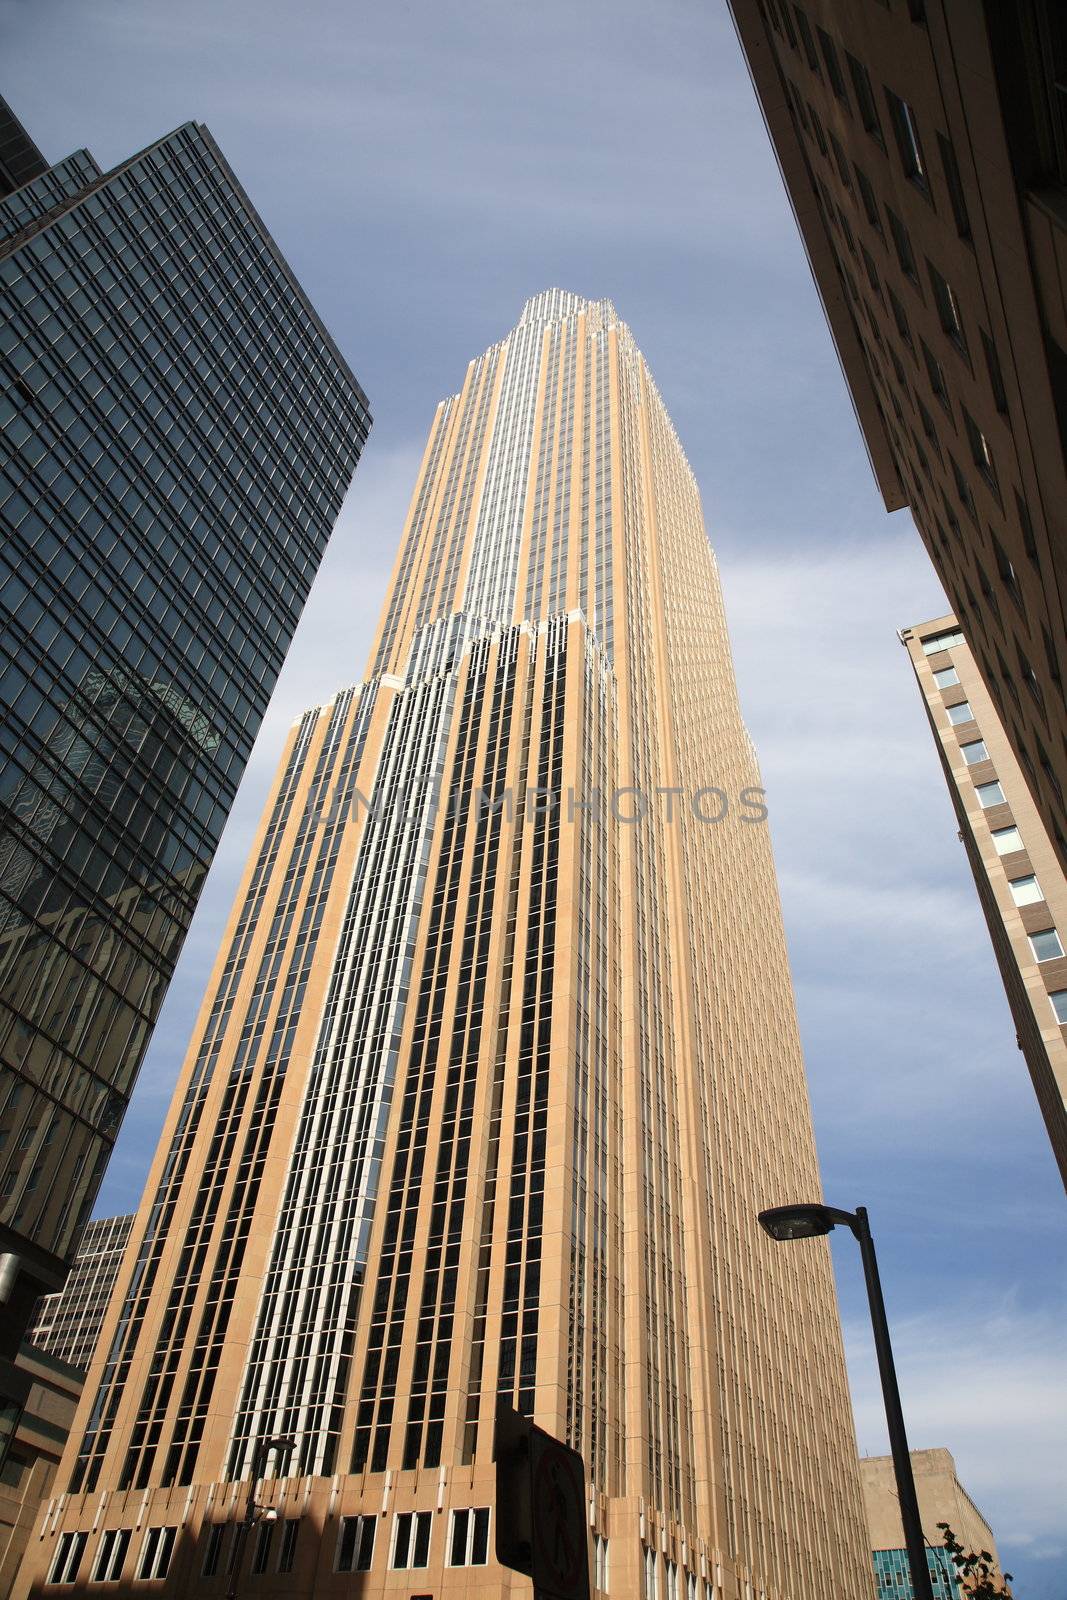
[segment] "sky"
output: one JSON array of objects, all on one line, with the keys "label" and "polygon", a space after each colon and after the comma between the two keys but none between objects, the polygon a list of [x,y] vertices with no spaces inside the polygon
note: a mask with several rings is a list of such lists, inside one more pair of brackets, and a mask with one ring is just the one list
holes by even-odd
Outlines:
[{"label": "sky", "polygon": [[[179,0],[0,0],[4,93],[50,159],[85,145],[108,167],[188,119],[206,121],[371,399],[375,425],[245,776],[101,1194],[98,1215],[135,1207],[267,787],[290,721],[361,675],[435,403],[459,388],[467,362],[512,327],[527,296],[554,285],[614,301],[645,353],[694,469],[721,569],[742,701],[764,772],[827,1200],[841,1207],[868,1206],[877,1243],[911,1445],[952,1449],[961,1479],[992,1525],[1020,1600],[1066,1600],[1064,1198],[1013,1027],[917,689],[896,630],[941,614],[947,606],[908,514],[883,510],[724,0],[466,0],[463,5],[417,0]],[[852,1237],[832,1236],[860,1451],[888,1450],[859,1262]]]}]

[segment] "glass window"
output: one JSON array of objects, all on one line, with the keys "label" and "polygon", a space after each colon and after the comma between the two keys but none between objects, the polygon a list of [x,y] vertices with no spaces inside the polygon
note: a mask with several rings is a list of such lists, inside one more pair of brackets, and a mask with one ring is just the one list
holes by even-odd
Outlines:
[{"label": "glass window", "polygon": [[47,1581],[51,1584],[74,1583],[88,1538],[87,1532],[65,1532],[60,1537]]},{"label": "glass window", "polygon": [[925,655],[930,655],[939,651],[951,648],[964,642],[963,633],[957,629],[926,637],[923,641],[923,651]]},{"label": "glass window", "polygon": [[176,1535],[176,1527],[155,1527],[147,1530],[137,1570],[137,1577],[141,1579],[165,1578],[168,1571]]},{"label": "glass window", "polygon": [[93,1582],[118,1582],[131,1535],[130,1529],[113,1529],[104,1531],[101,1539],[93,1572]]},{"label": "glass window", "polygon": [[835,44],[828,34],[821,27],[817,27],[820,48],[825,62],[829,79],[835,96],[847,105],[848,100],[844,77],[841,68]]},{"label": "glass window", "polygon": [[956,668],[951,666],[935,671],[933,675],[935,683],[939,688],[943,688],[959,684],[960,680]]},{"label": "glass window", "polygon": [[1004,802],[1004,794],[998,779],[987,783],[976,785],[975,792],[982,808],[987,809],[993,806]]},{"label": "glass window", "polygon": [[965,761],[969,765],[988,759],[988,752],[984,740],[978,739],[962,744],[960,748]]},{"label": "glass window", "polygon": [[939,271],[927,260],[927,266],[942,329],[963,354],[967,354],[967,345],[959,301],[952,287]]},{"label": "glass window", "polygon": [[489,1508],[474,1508],[467,1510],[453,1510],[448,1562],[450,1566],[486,1565],[488,1560]]},{"label": "glass window", "polygon": [[432,1523],[432,1513],[428,1511],[411,1513],[400,1513],[395,1516],[390,1566],[395,1569],[427,1567]]},{"label": "glass window", "polygon": [[885,92],[895,136],[905,174],[924,194],[929,195],[927,174],[915,116],[911,106],[887,88]]},{"label": "glass window", "polygon": [[1051,991],[1049,997],[1057,1022],[1067,1025],[1067,990]]},{"label": "glass window", "polygon": [[374,1516],[355,1515],[341,1518],[335,1570],[340,1572],[363,1571],[370,1570],[372,1564],[376,1524]]},{"label": "glass window", "polygon": [[1035,875],[1031,874],[1009,881],[1009,887],[1014,903],[1019,906],[1038,903],[1044,899],[1043,895]]},{"label": "glass window", "polygon": [[971,227],[961,178],[954,148],[949,140],[939,132],[937,136],[945,178],[957,231],[961,238],[971,239]]},{"label": "glass window", "polygon": [[947,708],[948,719],[952,725],[960,724],[973,719],[974,714],[968,701],[964,700]]},{"label": "glass window", "polygon": [[283,1525],[278,1564],[278,1571],[283,1573],[292,1571],[294,1563],[296,1547],[300,1524],[300,1518],[285,1519]]},{"label": "glass window", "polygon": [[1054,927],[1029,935],[1029,941],[1035,958],[1039,963],[1062,956],[1063,948],[1057,931]]},{"label": "glass window", "polygon": [[991,834],[996,852],[1002,856],[1025,848],[1018,829],[1014,824],[1005,827],[993,830]]},{"label": "glass window", "polygon": [[865,129],[869,133],[884,147],[884,139],[876,102],[868,72],[865,66],[846,51],[847,59],[861,121]]},{"label": "glass window", "polygon": [[917,285],[919,280],[918,268],[908,231],[897,215],[887,206],[886,211],[896,255],[902,272]]}]

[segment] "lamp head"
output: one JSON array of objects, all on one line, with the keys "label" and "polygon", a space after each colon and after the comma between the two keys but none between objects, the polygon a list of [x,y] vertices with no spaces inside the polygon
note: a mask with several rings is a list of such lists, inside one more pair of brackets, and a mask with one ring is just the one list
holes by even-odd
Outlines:
[{"label": "lamp head", "polygon": [[798,1204],[775,1207],[759,1213],[758,1221],[771,1238],[779,1242],[827,1235],[838,1222],[850,1220],[847,1213],[838,1212],[831,1208],[816,1204]]}]

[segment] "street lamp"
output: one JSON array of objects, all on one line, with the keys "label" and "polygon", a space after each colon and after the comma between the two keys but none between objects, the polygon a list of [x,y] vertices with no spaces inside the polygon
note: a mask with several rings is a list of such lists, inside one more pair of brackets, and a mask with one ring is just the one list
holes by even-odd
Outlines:
[{"label": "street lamp", "polygon": [[230,1580],[226,1600],[237,1600],[237,1593],[245,1547],[251,1529],[257,1519],[272,1522],[277,1519],[277,1510],[273,1507],[260,1507],[255,1500],[256,1487],[263,1473],[267,1457],[274,1450],[284,1459],[288,1458],[297,1443],[292,1437],[276,1437],[261,1440],[257,1443],[252,1460],[250,1485],[244,1518],[238,1526],[236,1546],[230,1570]]},{"label": "street lamp", "polygon": [[838,1224],[848,1227],[860,1244],[906,1546],[915,1600],[934,1600],[914,1481],[875,1252],[866,1209],[861,1206],[853,1213],[818,1204],[799,1204],[772,1208],[759,1213],[758,1221],[771,1238],[779,1242],[827,1235]]}]

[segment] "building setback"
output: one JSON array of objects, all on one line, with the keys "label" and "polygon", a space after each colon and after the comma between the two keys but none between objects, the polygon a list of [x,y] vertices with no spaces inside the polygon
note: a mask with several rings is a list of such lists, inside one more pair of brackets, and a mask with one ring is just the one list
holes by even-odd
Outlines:
[{"label": "building setback", "polygon": [[[911,1460],[935,1600],[963,1600],[967,1593],[945,1548],[939,1523],[947,1523],[966,1551],[989,1552],[998,1582],[1003,1578],[992,1531],[957,1477],[954,1459],[948,1450],[939,1448],[911,1452]],[[862,1457],[860,1469],[879,1600],[915,1600],[904,1542],[892,1457]]]},{"label": "building setback", "polygon": [[1067,958],[1063,941],[1067,936],[1067,887],[1058,857],[957,618],[950,615],[903,630],[902,635],[920,688],[1014,1020],[1019,1046],[1027,1063],[1061,1176],[1067,1187]]},{"label": "building setback", "polygon": [[1067,104],[1062,89],[1067,53],[1062,0],[803,0],[730,0],[733,14],[887,509],[909,506],[989,691],[1063,868],[1067,861],[1067,734],[1065,604],[1067,589]]},{"label": "building setback", "polygon": [[493,1562],[493,1417],[500,1396],[579,1448],[587,1464],[593,1577],[598,1592],[705,1600],[869,1600],[871,1579],[835,1299],[825,1243],[776,1250],[755,1221],[760,1207],[820,1189],[760,776],[738,705],[719,585],[694,479],[643,359],[610,303],[550,290],[529,301],[515,330],[470,364],[462,388],[435,412],[367,676],[293,728],[261,823],[145,1191],[51,1513],[40,1526],[22,1588],[154,1576],[164,1594],[223,1594],[259,1446],[277,1439],[258,1498],[278,1519],[261,1523],[242,1558],[262,1595],[505,1595],[529,1586]]},{"label": "building setback", "polygon": [[13,186],[0,203],[0,981],[0,1416],[10,1420],[29,1391],[12,1363],[38,1297],[62,1286],[88,1216],[192,913],[278,672],[367,433],[365,399],[206,129],[191,122],[105,174],[85,150],[49,167],[5,106],[0,109],[0,177]]},{"label": "building setback", "polygon": [[40,1300],[28,1338],[33,1345],[47,1354],[83,1371],[87,1369],[97,1344],[105,1313],[134,1220],[133,1214],[93,1220],[85,1229],[73,1268],[62,1291]]}]

